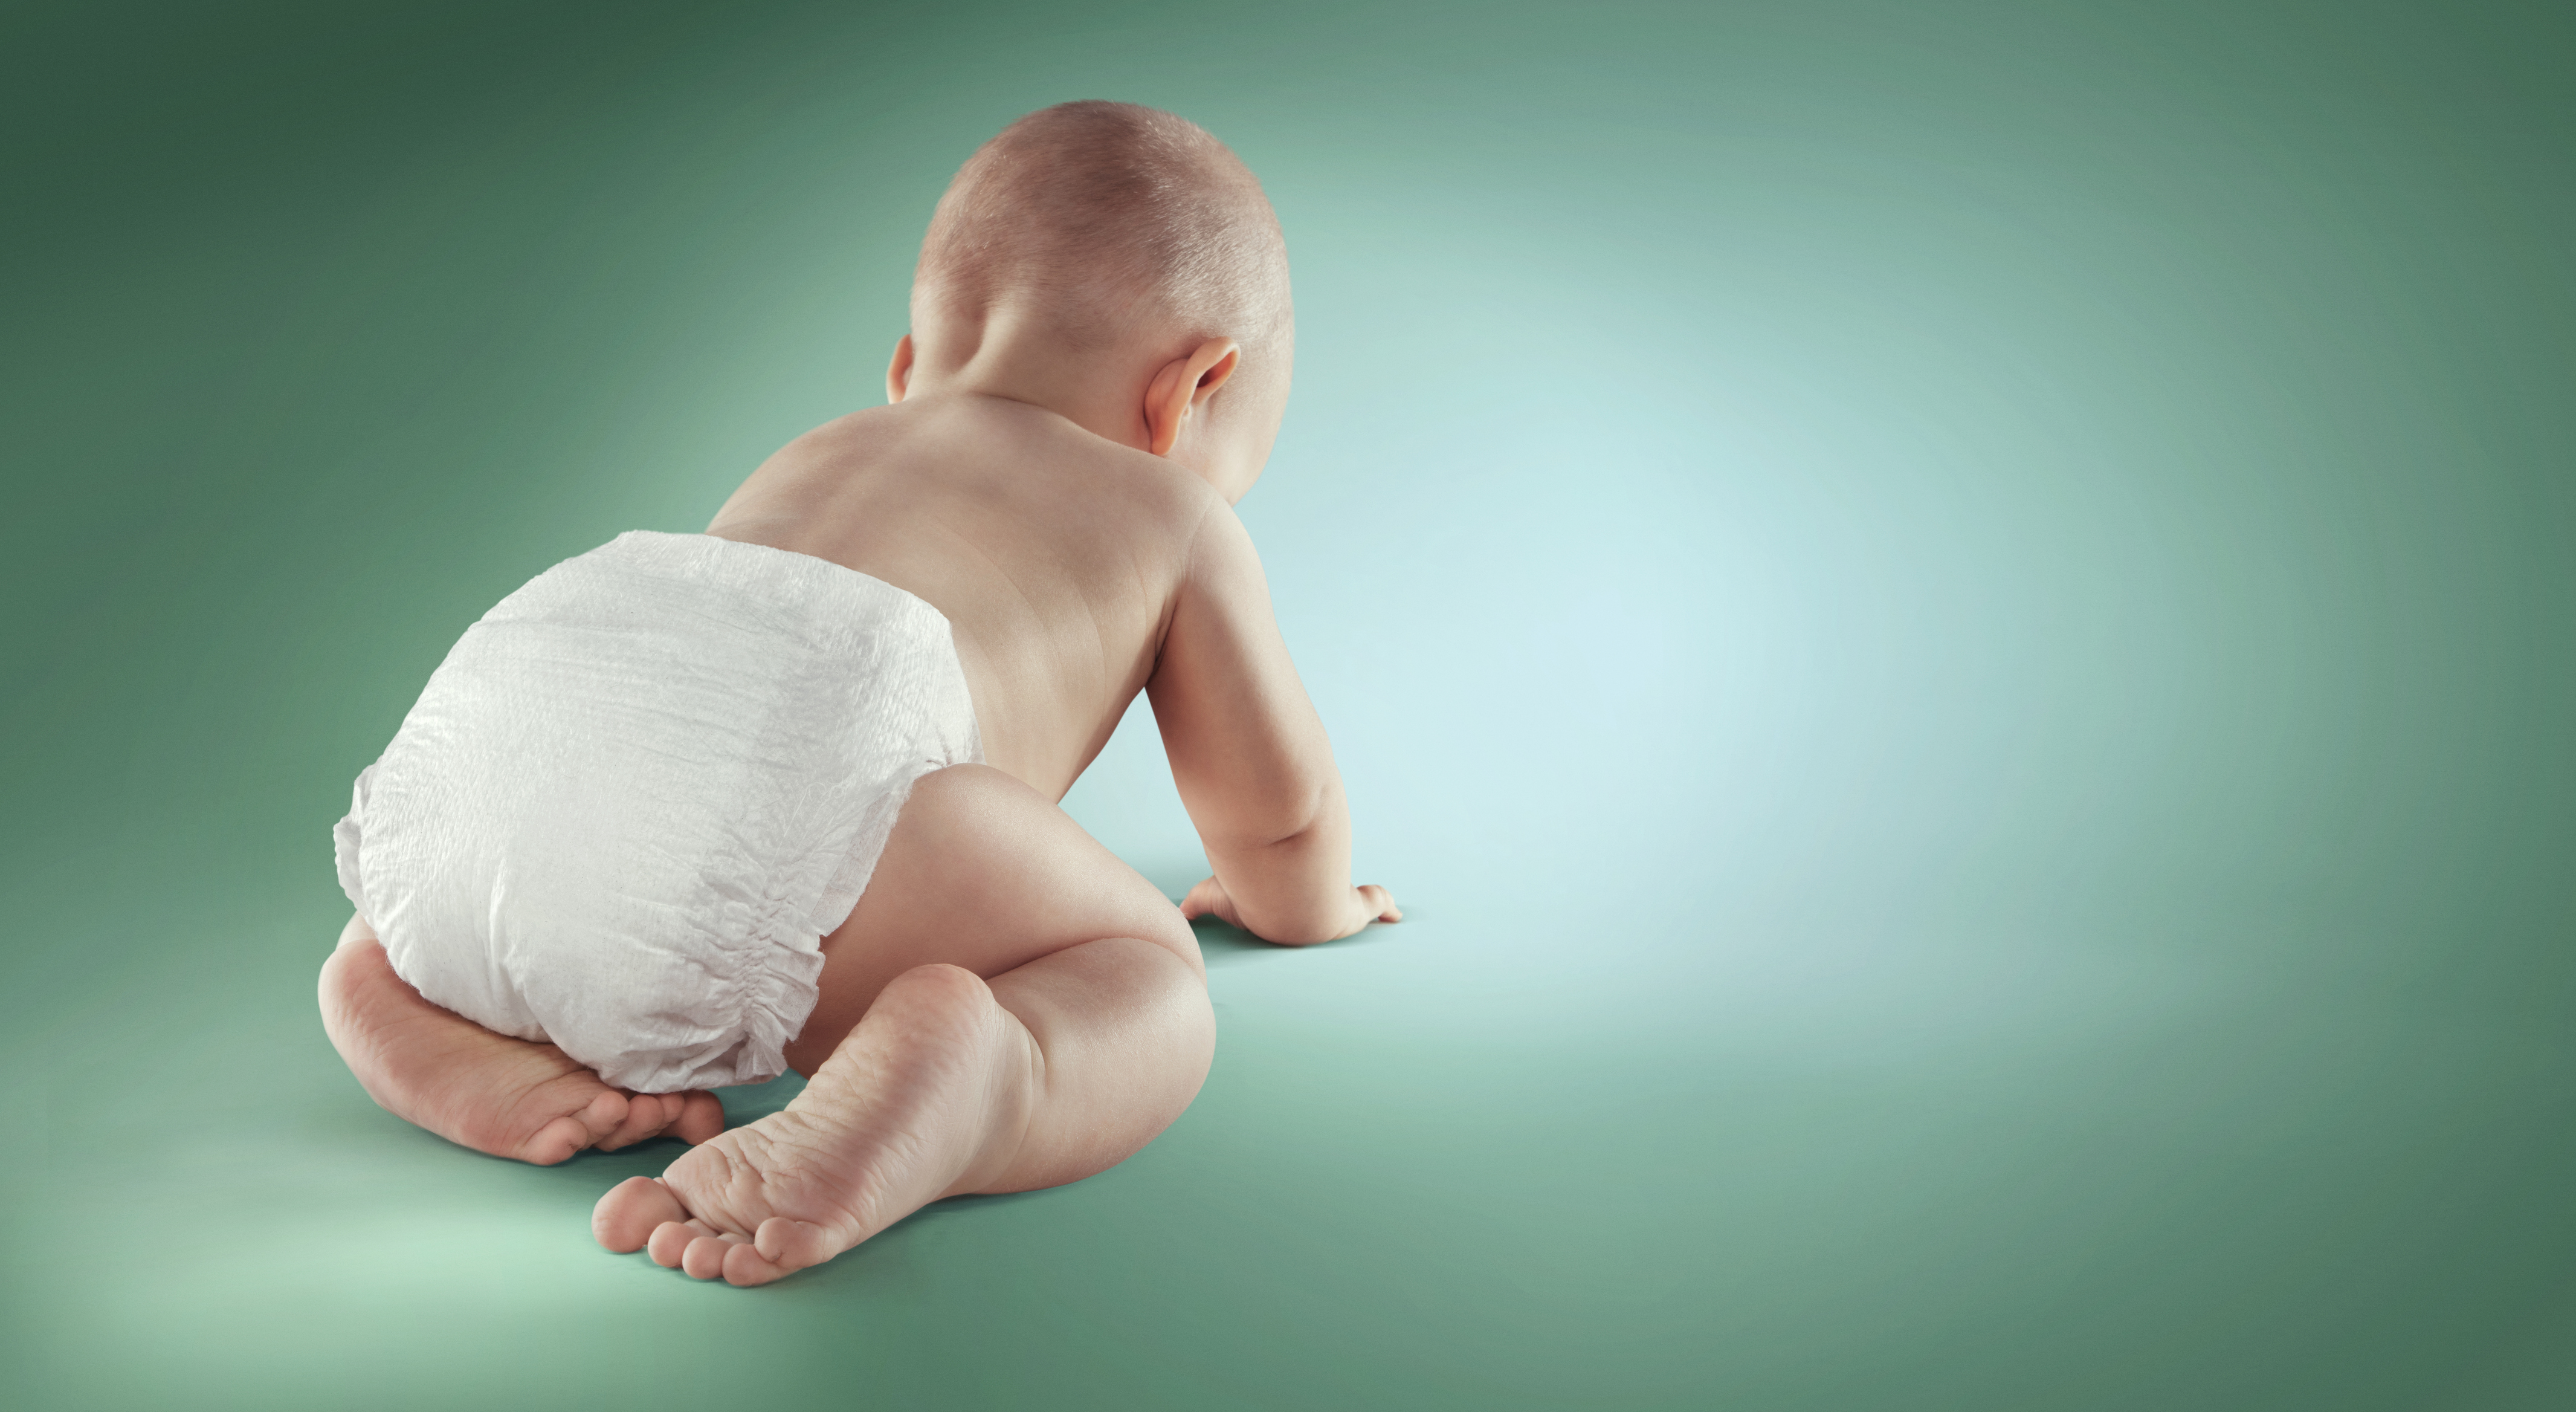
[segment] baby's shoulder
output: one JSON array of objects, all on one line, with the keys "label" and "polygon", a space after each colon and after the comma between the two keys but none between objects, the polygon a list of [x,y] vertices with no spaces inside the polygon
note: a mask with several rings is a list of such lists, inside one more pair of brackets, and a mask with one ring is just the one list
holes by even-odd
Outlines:
[{"label": "baby's shoulder", "polygon": [[1233,509],[1206,481],[1166,458],[1088,437],[1086,443],[1065,446],[1061,455],[1022,470],[1048,511],[1048,518],[1067,532],[1099,535],[1119,542],[1164,544],[1176,554],[1185,554],[1210,520],[1234,521]]}]

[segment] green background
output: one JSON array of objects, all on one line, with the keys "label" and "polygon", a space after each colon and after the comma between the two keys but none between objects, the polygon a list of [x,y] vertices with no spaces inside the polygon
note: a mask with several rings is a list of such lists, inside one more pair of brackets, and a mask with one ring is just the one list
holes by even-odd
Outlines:
[{"label": "green background", "polygon": [[[860,7],[258,3],[12,7],[0,19],[0,394],[6,397],[0,772],[0,1399],[30,1407],[901,1406],[2541,1409],[2576,1403],[2576,34],[2564,8],[2326,3]],[[533,1170],[456,1150],[373,1109],[321,1036],[311,981],[341,921],[327,830],[449,642],[523,579],[630,526],[689,531],[779,442],[878,397],[921,226],[954,166],[1019,112],[1094,95],[1164,105],[1211,126],[1261,173],[1289,231],[1301,314],[1298,390],[1269,476],[1242,506],[1350,782],[1363,876],[1395,887],[1412,920],[1305,953],[1205,930],[1222,1050],[1199,1104],[1143,1155],[1075,1188],[936,1206],[834,1264],[756,1293],[704,1286],[590,1243],[590,1203],[674,1145]],[[1140,712],[1067,807],[1175,895],[1201,867]]]}]

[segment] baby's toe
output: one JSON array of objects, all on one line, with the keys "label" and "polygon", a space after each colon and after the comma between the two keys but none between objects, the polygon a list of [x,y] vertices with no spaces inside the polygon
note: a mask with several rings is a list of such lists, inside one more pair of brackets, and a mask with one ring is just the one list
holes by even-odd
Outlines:
[{"label": "baby's toe", "polygon": [[574,1115],[588,1133],[588,1145],[595,1144],[615,1133],[628,1115],[630,1105],[625,1095],[614,1090],[603,1089]]},{"label": "baby's toe", "polygon": [[[554,1165],[597,1143],[602,1137],[615,1131],[628,1112],[624,1096],[609,1090],[598,1090],[572,1112],[546,1119],[517,1144],[516,1148],[486,1148],[538,1165]],[[559,1093],[541,1096],[539,1101],[570,1102]]]},{"label": "baby's toe", "polygon": [[687,1213],[676,1197],[662,1183],[646,1177],[631,1178],[606,1193],[595,1206],[593,1220],[594,1236],[604,1248],[623,1254],[643,1248],[660,1225],[682,1221]]},{"label": "baby's toe", "polygon": [[762,1222],[756,1230],[754,1243],[763,1260],[782,1274],[822,1263],[846,1247],[833,1242],[825,1229],[817,1224],[785,1217],[773,1216]]},{"label": "baby's toe", "polygon": [[647,1245],[648,1253],[655,1262],[667,1268],[679,1268],[688,1245],[697,1239],[714,1235],[711,1228],[696,1220],[680,1221],[665,1221],[653,1229]]},{"label": "baby's toe", "polygon": [[728,1283],[737,1287],[747,1287],[764,1284],[783,1277],[792,1271],[772,1262],[751,1242],[732,1243],[723,1255],[722,1275]]},{"label": "baby's toe", "polygon": [[597,1146],[604,1151],[614,1151],[658,1135],[678,1112],[675,1099],[662,1095],[638,1094],[628,1096],[625,1113],[612,1131],[599,1139]]},{"label": "baby's toe", "polygon": [[734,1240],[720,1235],[705,1235],[692,1240],[683,1253],[681,1263],[682,1270],[696,1280],[711,1280],[723,1276],[729,1252],[742,1247]]},{"label": "baby's toe", "polygon": [[682,1095],[669,1096],[681,1100],[681,1109],[670,1129],[673,1135],[692,1145],[708,1142],[725,1130],[725,1114],[720,1100],[711,1092],[693,1091]]},{"label": "baby's toe", "polygon": [[516,1156],[534,1165],[553,1165],[561,1163],[589,1145],[593,1139],[590,1131],[579,1118],[567,1116],[550,1120],[524,1142]]}]

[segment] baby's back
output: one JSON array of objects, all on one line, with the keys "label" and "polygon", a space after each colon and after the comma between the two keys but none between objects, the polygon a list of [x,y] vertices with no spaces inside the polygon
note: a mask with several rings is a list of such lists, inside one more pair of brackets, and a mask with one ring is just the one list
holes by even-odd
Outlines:
[{"label": "baby's back", "polygon": [[824,558],[911,592],[947,616],[973,698],[987,760],[1051,797],[1061,797],[1103,744],[1152,671],[1197,528],[1223,502],[1203,481],[1163,459],[1102,440],[1043,410],[1002,399],[968,396],[925,398],[853,414],[800,437],[756,471],[718,513],[708,533]]}]

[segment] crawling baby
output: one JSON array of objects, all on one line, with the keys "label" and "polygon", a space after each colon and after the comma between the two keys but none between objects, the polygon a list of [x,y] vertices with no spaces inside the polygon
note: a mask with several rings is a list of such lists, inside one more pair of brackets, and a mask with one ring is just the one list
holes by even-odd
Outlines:
[{"label": "crawling baby", "polygon": [[[755,1285],[832,1258],[936,1198],[1060,1185],[1109,1168],[1150,1141],[1192,1102],[1212,1059],[1213,1019],[1189,918],[1212,914],[1278,944],[1318,943],[1400,915],[1385,890],[1350,883],[1348,814],[1328,744],[1274,623],[1255,549],[1231,508],[1262,471],[1289,391],[1293,317],[1278,223],[1252,174],[1207,131],[1151,108],[1083,101],[1028,115],[975,153],[936,207],[887,379],[889,402],[810,431],[757,468],[700,536],[634,532],[542,573],[472,626],[433,676],[335,831],[340,878],[357,911],[320,978],[324,1024],[355,1076],[384,1108],[467,1147],[541,1164],[670,1134],[695,1145],[663,1173],[609,1190],[593,1214],[598,1241],[704,1278]],[[1213,869],[1177,908],[1056,808],[1141,689],[1149,695],[1177,784]],[[793,1070],[811,1081],[783,1111],[731,1131],[711,1090]]]}]

